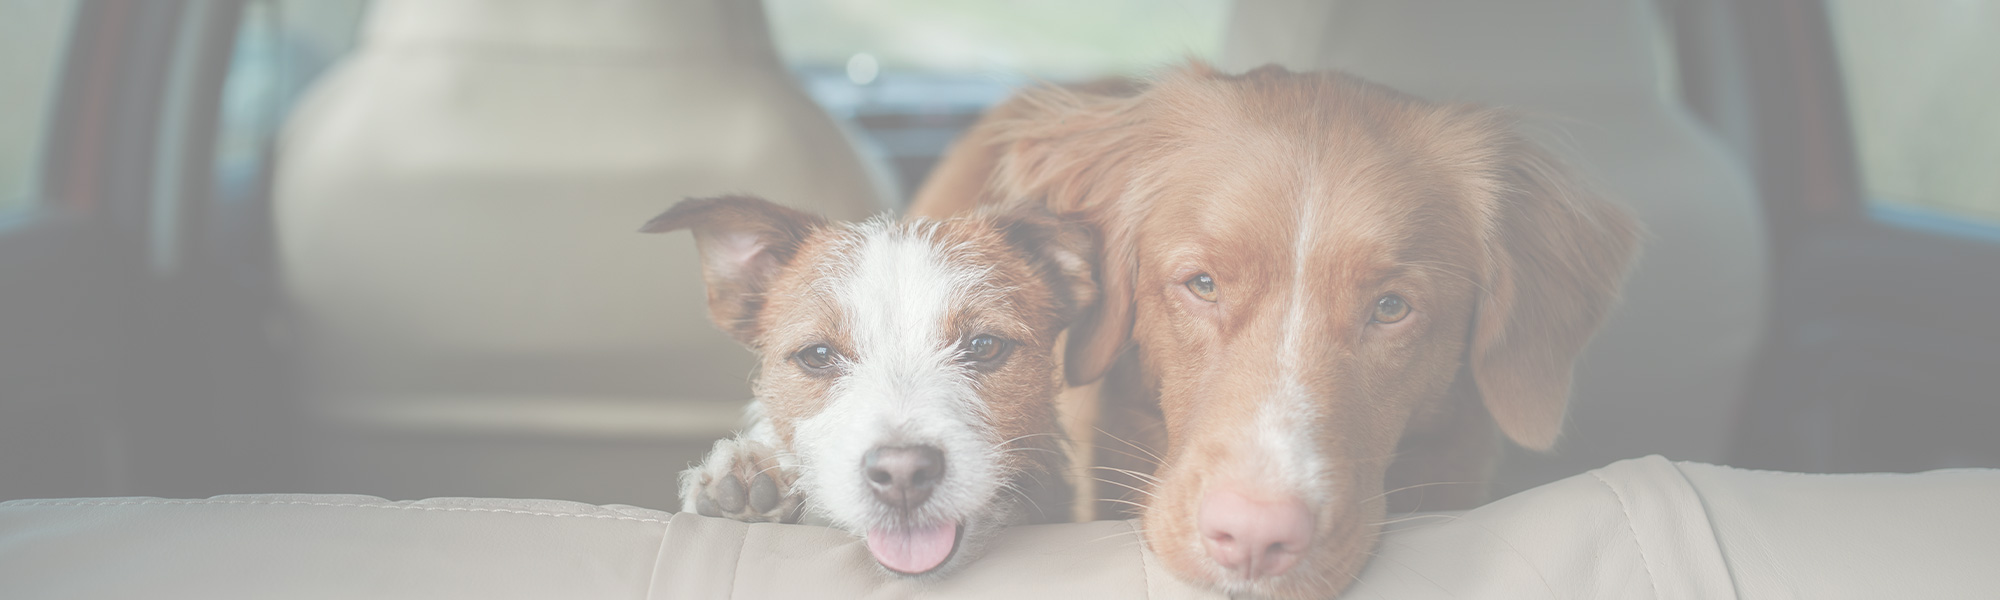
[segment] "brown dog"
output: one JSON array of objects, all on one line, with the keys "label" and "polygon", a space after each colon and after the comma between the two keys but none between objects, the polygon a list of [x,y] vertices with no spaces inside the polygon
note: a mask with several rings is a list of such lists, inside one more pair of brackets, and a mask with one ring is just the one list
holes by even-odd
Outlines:
[{"label": "brown dog", "polygon": [[1573,363],[1611,307],[1635,246],[1637,226],[1620,207],[1582,191],[1552,159],[1516,134],[1503,113],[1473,106],[1432,104],[1340,73],[1293,73],[1273,66],[1231,77],[1194,64],[1125,95],[1058,89],[1032,89],[994,111],[955,149],[917,199],[913,215],[954,215],[982,203],[1038,202],[1097,228],[1103,240],[1098,266],[1103,301],[1069,331],[1066,371],[1073,386],[1104,378],[1101,399],[1097,462],[1152,474],[1114,483],[1136,486],[1147,542],[1181,578],[1227,592],[1286,598],[1328,597],[1345,588],[1369,555],[1395,491],[1400,506],[1428,491],[1421,509],[1462,507],[1482,499],[1502,434],[1528,449],[1548,449],[1561,431]]}]

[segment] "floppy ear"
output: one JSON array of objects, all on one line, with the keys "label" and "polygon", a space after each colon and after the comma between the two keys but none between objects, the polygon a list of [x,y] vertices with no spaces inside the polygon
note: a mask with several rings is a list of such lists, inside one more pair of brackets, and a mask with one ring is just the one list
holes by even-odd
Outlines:
[{"label": "floppy ear", "polygon": [[1065,370],[1070,385],[1083,385],[1101,378],[1128,343],[1133,325],[1134,302],[1136,203],[1126,196],[1135,194],[1135,166],[1143,149],[1140,107],[1143,96],[1127,97],[1098,95],[1054,87],[1029,90],[1007,103],[1007,118],[984,123],[977,134],[993,140],[1000,150],[991,185],[1001,198],[1037,201],[1057,215],[1077,218],[1093,226],[1101,243],[1095,262],[1095,281],[1100,284],[1097,302],[1078,316],[1070,325]]},{"label": "floppy ear", "polygon": [[1509,134],[1500,153],[1499,188],[1493,192],[1487,234],[1488,269],[1473,331],[1469,365],[1482,400],[1502,431],[1519,445],[1539,451],[1551,448],[1561,431],[1571,385],[1573,365],[1614,304],[1627,267],[1635,253],[1639,227],[1626,210],[1607,200],[1580,190],[1556,162],[1533,145]]},{"label": "floppy ear", "polygon": [[763,293],[778,269],[792,258],[799,245],[812,230],[825,224],[822,218],[751,196],[725,196],[709,198],[688,198],[640,227],[643,233],[659,233],[692,229],[701,258],[711,318],[720,328],[748,347],[756,345],[756,317],[763,304]]},{"label": "floppy ear", "polygon": [[1093,231],[1083,224],[1058,218],[1037,206],[1024,206],[998,216],[997,223],[1010,245],[1029,260],[1055,297],[1056,320],[1065,325],[1073,322],[1098,302],[1099,296],[1093,273],[1093,260],[1098,252]]}]

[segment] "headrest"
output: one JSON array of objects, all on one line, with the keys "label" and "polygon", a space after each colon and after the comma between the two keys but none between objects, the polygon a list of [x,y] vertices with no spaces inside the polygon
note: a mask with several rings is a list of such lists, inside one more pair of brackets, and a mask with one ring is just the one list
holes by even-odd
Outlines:
[{"label": "headrest", "polygon": [[[1606,95],[1664,98],[1663,64],[1668,59],[1657,16],[1646,2],[1627,1],[1524,0],[1504,2],[1424,0],[1333,0],[1325,2],[1283,1],[1289,10],[1236,11],[1248,22],[1232,22],[1231,56],[1262,61],[1275,60],[1294,69],[1329,68],[1349,71],[1387,85],[1447,101],[1473,95],[1482,102],[1504,104],[1539,104],[1552,97],[1588,97],[1599,102]],[[1246,69],[1258,65],[1230,63],[1229,68]]]},{"label": "headrest", "polygon": [[679,54],[703,58],[726,57],[739,61],[749,58],[777,61],[760,3],[729,0],[567,0],[554,3],[546,0],[426,0],[375,3],[365,30],[365,44],[456,46],[475,46],[486,49],[520,49],[544,53],[573,53],[593,56],[631,54]]}]

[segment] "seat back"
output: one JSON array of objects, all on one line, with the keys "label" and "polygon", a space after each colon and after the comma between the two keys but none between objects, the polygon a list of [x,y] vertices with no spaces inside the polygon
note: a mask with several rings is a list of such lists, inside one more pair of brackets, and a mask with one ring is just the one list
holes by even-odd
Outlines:
[{"label": "seat back", "polygon": [[[578,438],[683,436],[706,443],[733,426],[748,391],[751,356],[709,323],[695,248],[685,235],[638,235],[638,226],[684,197],[743,191],[840,219],[863,218],[888,206],[841,129],[802,93],[775,55],[758,2],[732,0],[427,0],[375,3],[360,45],[309,91],[283,132],[274,196],[283,277],[303,357],[301,373],[311,414],[341,427],[414,433],[552,435]],[[411,494],[522,494],[531,489],[426,487]],[[402,495],[407,491],[362,485],[376,493]],[[606,498],[585,490],[565,497]]]}]

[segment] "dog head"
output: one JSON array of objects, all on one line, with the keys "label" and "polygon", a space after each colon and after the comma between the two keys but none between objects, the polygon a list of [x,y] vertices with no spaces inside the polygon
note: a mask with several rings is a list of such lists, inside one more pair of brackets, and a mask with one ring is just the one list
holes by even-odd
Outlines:
[{"label": "dog head", "polygon": [[969,561],[989,535],[1004,524],[1063,519],[1067,513],[1066,463],[1053,403],[1060,384],[1055,339],[1073,316],[1095,300],[1089,260],[1094,251],[1088,229],[1040,216],[986,214],[940,221],[879,219],[857,224],[838,224],[752,197],[687,199],[644,227],[649,232],[692,229],[701,255],[711,315],[719,326],[762,357],[755,389],[758,406],[799,478],[809,510],[867,539],[868,548],[882,566],[902,575],[938,574]]},{"label": "dog head", "polygon": [[1019,98],[1019,117],[993,121],[983,133],[1000,143],[994,194],[1035,199],[1100,229],[1102,301],[1071,330],[1067,369],[1072,384],[1097,380],[1128,346],[1139,352],[1145,387],[1157,392],[1170,443],[1142,515],[1148,542],[1180,576],[1226,591],[1287,599],[1337,594],[1365,562],[1384,516],[1383,476],[1407,427],[1461,394],[1472,411],[1482,405],[1505,435],[1528,449],[1550,448],[1561,429],[1574,361],[1611,306],[1635,244],[1636,226],[1619,207],[1581,191],[1546,154],[1519,137],[1502,113],[1470,106],[1433,104],[1337,73],[1292,73],[1273,66],[1233,77],[1196,65],[1129,96],[1099,96],[1048,88]]}]

